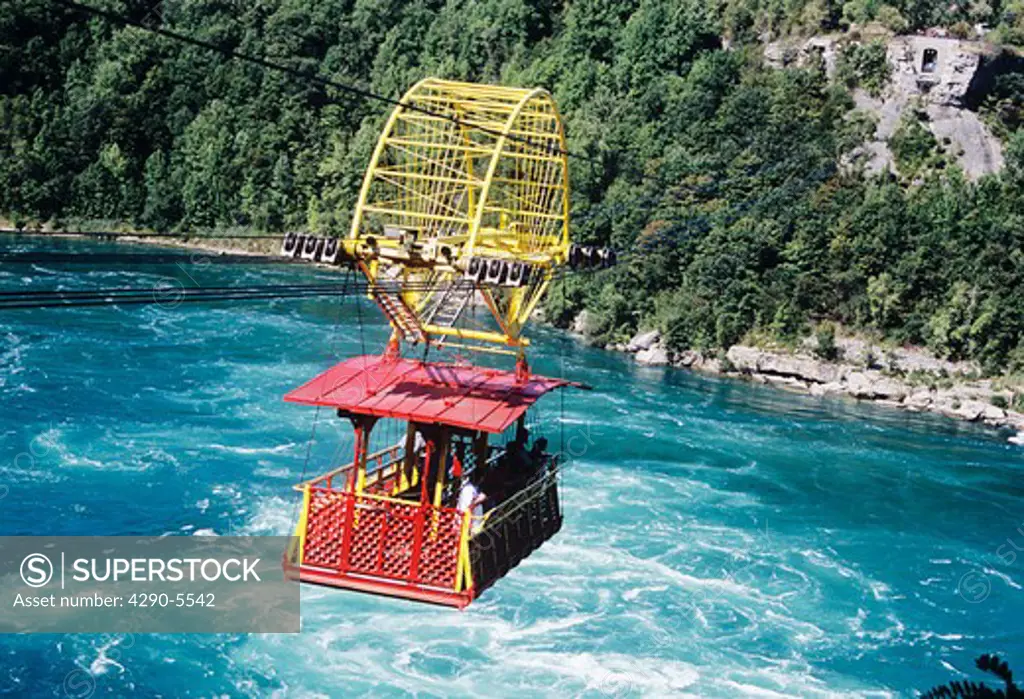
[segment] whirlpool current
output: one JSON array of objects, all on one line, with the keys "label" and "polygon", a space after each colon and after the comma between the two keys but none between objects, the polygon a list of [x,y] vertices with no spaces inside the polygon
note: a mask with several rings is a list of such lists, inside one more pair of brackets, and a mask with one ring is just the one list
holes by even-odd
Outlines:
[{"label": "whirlpool current", "polygon": [[[534,328],[533,370],[591,383],[595,390],[550,397],[541,403],[556,445],[563,435],[571,460],[563,479],[565,523],[561,532],[463,612],[327,589],[305,588],[299,635],[25,635],[0,637],[0,693],[19,697],[156,696],[532,696],[871,697],[908,696],[937,684],[971,676],[976,655],[995,652],[1024,669],[1024,504],[1023,451],[983,428],[849,401],[792,395],[776,389],[677,371],[636,367],[628,358],[588,348],[559,332]],[[299,299],[228,304],[10,311],[0,314],[0,509],[3,535],[290,534],[298,504],[291,487],[303,474],[315,410],[281,402],[282,394],[348,355],[382,350],[388,331],[373,305],[348,299]],[[124,265],[116,260],[94,266],[36,263],[0,267],[0,289],[80,289],[164,284],[264,284],[338,280],[337,274],[303,268],[248,265]],[[321,415],[307,473],[327,466],[339,445],[352,440],[341,421]],[[108,251],[112,246],[71,241],[47,248]],[[7,238],[6,249],[32,251],[34,244]]]}]

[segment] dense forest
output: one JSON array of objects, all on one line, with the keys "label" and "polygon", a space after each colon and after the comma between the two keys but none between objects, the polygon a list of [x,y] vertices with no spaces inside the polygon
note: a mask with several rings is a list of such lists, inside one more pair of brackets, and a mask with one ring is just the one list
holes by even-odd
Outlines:
[{"label": "dense forest", "polygon": [[[921,124],[903,124],[891,143],[900,173],[866,176],[854,153],[874,126],[853,108],[850,85],[884,81],[869,50],[844,57],[843,79],[830,81],[818,64],[776,71],[763,66],[761,44],[768,37],[842,31],[871,22],[901,33],[938,25],[963,34],[981,23],[1003,46],[1024,45],[1024,1],[939,3],[932,0],[461,0],[92,0],[93,4],[221,45],[396,97],[425,75],[550,88],[565,115],[571,150],[591,157],[572,162],[574,235],[580,240],[613,245],[629,257],[613,271],[571,277],[551,298],[550,317],[563,324],[587,307],[597,342],[620,340],[639,327],[659,327],[673,348],[718,349],[753,333],[786,341],[821,323],[836,322],[901,342],[924,343],[945,357],[978,359],[988,372],[1024,369],[1024,75],[1004,75],[981,107],[1005,143],[1005,171],[970,183]],[[9,0],[0,5],[0,214],[18,222],[97,219],[162,230],[236,229],[342,231],[387,108],[204,50],[79,14],[46,0]]]}]

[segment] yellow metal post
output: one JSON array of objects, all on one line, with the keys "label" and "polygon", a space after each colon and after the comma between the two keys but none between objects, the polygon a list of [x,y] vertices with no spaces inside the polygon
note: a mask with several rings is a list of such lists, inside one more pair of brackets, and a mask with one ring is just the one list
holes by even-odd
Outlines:
[{"label": "yellow metal post", "polygon": [[468,542],[471,529],[471,513],[468,511],[464,513],[460,533],[458,549],[458,557],[456,574],[455,587],[455,592],[461,592],[472,587],[472,577],[470,568],[469,551]]},{"label": "yellow metal post", "polygon": [[303,501],[300,516],[295,529],[295,536],[299,539],[298,548],[298,557],[296,561],[296,565],[301,565],[304,559],[304,549],[306,537],[306,532],[308,524],[308,516],[311,498],[310,485],[306,484],[303,489]]}]

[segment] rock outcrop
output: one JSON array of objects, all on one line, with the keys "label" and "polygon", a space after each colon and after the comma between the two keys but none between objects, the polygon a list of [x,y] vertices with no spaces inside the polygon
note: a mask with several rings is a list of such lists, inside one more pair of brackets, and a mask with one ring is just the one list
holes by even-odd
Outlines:
[{"label": "rock outcrop", "polygon": [[591,313],[587,310],[583,310],[574,318],[569,330],[575,334],[587,337],[592,334],[594,324],[594,320]]},{"label": "rock outcrop", "polygon": [[[976,113],[968,108],[965,99],[989,51],[984,43],[932,35],[893,36],[887,40],[887,57],[891,72],[889,83],[879,96],[873,96],[860,89],[853,91],[857,108],[872,115],[877,121],[875,133],[858,151],[869,173],[895,171],[894,159],[888,144],[903,116],[911,109],[923,109],[928,118],[924,123],[955,158],[970,179],[1001,170],[1004,160],[1001,142],[988,128]],[[778,67],[794,64],[806,64],[814,54],[821,56],[830,75],[834,73],[837,57],[845,45],[856,42],[842,35],[830,35],[812,38],[797,44],[783,41],[766,44],[763,55],[767,64]]]},{"label": "rock outcrop", "polygon": [[637,352],[651,349],[655,344],[659,343],[661,336],[659,330],[653,330],[639,333],[632,338],[626,346],[626,351],[633,352]]},{"label": "rock outcrop", "polygon": [[668,366],[671,362],[667,351],[659,345],[653,345],[647,349],[643,349],[635,353],[635,359],[637,363],[648,366]]},{"label": "rock outcrop", "polygon": [[910,391],[905,384],[885,376],[881,372],[873,370],[853,371],[846,374],[845,378],[846,392],[855,398],[879,400],[901,401]]},{"label": "rock outcrop", "polygon": [[841,376],[841,370],[839,366],[824,363],[816,359],[799,355],[786,355],[768,352],[757,348],[740,345],[735,345],[727,351],[727,357],[737,370],[746,373],[757,373],[791,377],[821,383],[836,382]]},{"label": "rock outcrop", "polygon": [[795,44],[790,42],[780,41],[772,42],[765,45],[763,54],[766,64],[776,68],[782,68],[794,65],[805,65],[812,59],[820,58],[824,64],[828,76],[832,77],[835,73],[839,49],[843,37],[839,33],[834,35],[816,36]]}]

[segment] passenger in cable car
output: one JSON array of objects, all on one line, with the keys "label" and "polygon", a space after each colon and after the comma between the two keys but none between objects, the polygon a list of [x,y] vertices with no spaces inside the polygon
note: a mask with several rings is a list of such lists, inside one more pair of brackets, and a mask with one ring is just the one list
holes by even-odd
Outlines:
[{"label": "passenger in cable car", "polygon": [[505,452],[499,463],[501,499],[503,500],[517,490],[517,485],[521,480],[525,471],[530,467],[530,456],[526,449],[526,444],[529,437],[529,431],[524,427],[517,430],[513,441],[508,444]]},{"label": "passenger in cable car", "polygon": [[534,481],[543,471],[546,461],[545,451],[549,441],[543,437],[538,437],[527,452],[524,447],[518,447],[511,460],[506,466],[507,470],[503,473],[504,479],[504,497],[512,496]]},{"label": "passenger in cable car", "polygon": [[487,497],[481,488],[483,469],[478,467],[464,480],[458,496],[457,509],[462,512],[470,511],[474,519],[472,532],[476,533],[482,525],[482,517],[484,513],[483,505]]},{"label": "passenger in cable car", "polygon": [[530,450],[527,455],[529,460],[530,470],[529,478],[531,479],[542,472],[547,460],[547,455],[545,451],[548,445],[548,440],[544,437],[539,437],[534,442]]}]

